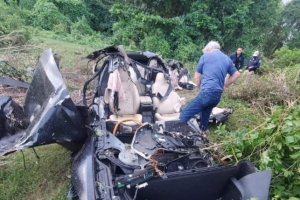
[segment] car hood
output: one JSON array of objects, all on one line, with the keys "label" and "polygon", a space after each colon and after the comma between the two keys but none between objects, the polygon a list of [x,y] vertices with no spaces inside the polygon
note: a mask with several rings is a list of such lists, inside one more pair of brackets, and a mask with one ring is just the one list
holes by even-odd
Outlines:
[{"label": "car hood", "polygon": [[[61,74],[55,62],[51,49],[44,52],[40,57],[34,73],[33,79],[27,91],[23,107],[19,110],[20,106],[16,105],[10,97],[0,97],[2,99],[1,104],[0,145],[0,156],[11,152],[45,144],[56,143],[83,143],[86,139],[86,134],[84,130],[84,124],[83,119],[75,105],[70,98],[66,85],[65,85]],[[20,125],[18,129],[15,129],[16,125],[15,121]]]}]

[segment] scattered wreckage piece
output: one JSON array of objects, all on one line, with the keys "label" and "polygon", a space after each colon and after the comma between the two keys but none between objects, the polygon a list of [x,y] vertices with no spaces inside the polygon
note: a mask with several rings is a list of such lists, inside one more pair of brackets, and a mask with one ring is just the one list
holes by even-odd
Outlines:
[{"label": "scattered wreckage piece", "polygon": [[13,74],[20,73],[16,68],[12,66],[6,61],[1,60],[0,63],[0,70],[1,74],[6,75],[2,77],[0,77],[0,84],[2,85],[18,87],[26,88],[30,87],[28,86],[30,85],[22,80],[17,80],[11,77],[12,75]]},{"label": "scattered wreckage piece", "polygon": [[175,90],[177,89],[181,90],[184,89],[189,90],[193,90],[196,86],[196,84],[191,81],[189,81],[191,75],[188,69],[183,66],[185,65],[181,62],[173,59],[174,60],[168,60],[168,63],[167,61],[170,70],[169,71],[171,82],[172,85]]},{"label": "scattered wreckage piece", "polygon": [[12,79],[14,78],[6,77],[0,77],[0,83],[1,85],[12,86],[17,87],[28,88],[29,86],[29,84],[25,82],[18,80]]},{"label": "scattered wreckage piece", "polygon": [[[40,58],[38,65],[35,70],[33,79],[28,90],[23,109],[13,103],[10,97],[0,97],[0,106],[1,128],[0,149],[0,155],[5,155],[14,151],[52,143],[59,143],[75,152],[71,174],[71,187],[67,197],[74,199],[89,200],[117,200],[168,199],[213,200],[221,198],[224,200],[257,197],[264,199],[268,194],[271,175],[270,171],[256,172],[252,163],[248,161],[242,161],[237,165],[222,165],[215,163],[212,153],[208,148],[213,144],[205,137],[199,134],[193,125],[197,126],[197,120],[190,126],[178,120],[178,114],[172,103],[159,104],[162,98],[158,98],[158,94],[152,96],[153,83],[159,78],[165,85],[169,77],[165,62],[160,56],[150,52],[141,53],[133,52],[125,52],[122,46],[112,46],[92,53],[86,57],[95,61],[95,75],[84,84],[84,91],[92,80],[96,78],[95,94],[92,104],[84,107],[75,106],[70,98],[62,77],[55,63],[51,50],[47,50]],[[115,87],[109,87],[109,80],[114,75],[120,78],[118,83],[123,86],[124,95],[121,101],[122,96]],[[12,115],[25,124],[19,129],[11,128]],[[160,87],[161,96],[164,97],[169,87]],[[159,121],[156,112],[168,115]],[[97,65],[101,59],[105,59],[101,66]],[[169,94],[162,101],[168,103]],[[163,105],[160,109],[155,109],[154,105]],[[77,148],[73,148],[75,143]]]}]

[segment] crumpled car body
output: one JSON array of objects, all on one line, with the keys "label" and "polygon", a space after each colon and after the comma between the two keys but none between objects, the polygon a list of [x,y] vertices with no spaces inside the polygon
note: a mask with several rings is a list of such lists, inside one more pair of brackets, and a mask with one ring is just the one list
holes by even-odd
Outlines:
[{"label": "crumpled car body", "polygon": [[[70,98],[62,77],[55,63],[51,50],[45,51],[36,67],[33,80],[29,87],[23,107],[18,105],[9,97],[0,97],[0,156],[19,150],[52,143],[58,143],[73,151],[76,155],[72,164],[71,185],[68,197],[72,199],[92,200],[97,199],[113,200],[154,199],[203,199],[207,200],[220,199],[245,199],[253,197],[260,199],[267,199],[271,175],[269,170],[256,172],[252,163],[248,161],[242,161],[235,165],[217,164],[211,150],[212,143],[204,136],[199,134],[194,124],[185,124],[178,119],[178,113],[162,113],[174,109],[170,97],[177,97],[168,85],[168,70],[166,62],[159,55],[149,52],[125,52],[122,46],[113,46],[93,52],[86,57],[95,63],[94,68],[94,76],[86,82],[83,88],[83,102],[86,106],[76,106]],[[94,79],[96,83],[94,97],[89,106],[85,98],[85,92],[88,86]],[[161,92],[152,93],[157,90]]]}]

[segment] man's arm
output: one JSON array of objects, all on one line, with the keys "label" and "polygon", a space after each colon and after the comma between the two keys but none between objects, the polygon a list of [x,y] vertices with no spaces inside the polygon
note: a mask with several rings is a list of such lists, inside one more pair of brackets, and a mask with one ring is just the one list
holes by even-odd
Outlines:
[{"label": "man's arm", "polygon": [[240,74],[237,70],[234,74],[227,79],[225,80],[224,89],[226,88],[231,84],[235,82],[240,75]]},{"label": "man's arm", "polygon": [[201,74],[197,72],[195,72],[194,79],[196,84],[198,88],[200,88],[201,80]]}]

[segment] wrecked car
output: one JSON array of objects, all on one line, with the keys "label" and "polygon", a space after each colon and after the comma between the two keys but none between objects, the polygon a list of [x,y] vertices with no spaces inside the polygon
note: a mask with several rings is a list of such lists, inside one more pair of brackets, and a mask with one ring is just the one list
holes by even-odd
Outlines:
[{"label": "wrecked car", "polygon": [[[100,199],[107,200],[162,199],[191,199],[213,200],[218,199],[245,199],[253,197],[260,199],[267,199],[271,175],[271,171],[267,170],[257,172],[251,162],[244,160],[235,165],[228,165],[225,159],[217,159],[213,153],[214,145],[204,136],[199,134],[199,117],[195,116],[188,124],[179,121],[179,114],[183,101],[170,85],[167,64],[159,55],[151,52],[125,52],[122,46],[112,46],[94,52],[85,57],[94,63],[94,76],[83,85],[83,100],[84,106],[76,106],[70,97],[54,59],[51,50],[44,51],[34,71],[34,77],[28,89],[23,107],[19,106],[8,96],[0,96],[0,156],[6,155],[15,151],[52,143],[57,143],[71,150],[74,154],[71,176],[71,187],[68,194],[68,198],[87,200]],[[85,94],[88,86],[95,81],[94,96],[92,102],[86,102]],[[231,113],[222,109],[220,113]]]}]

